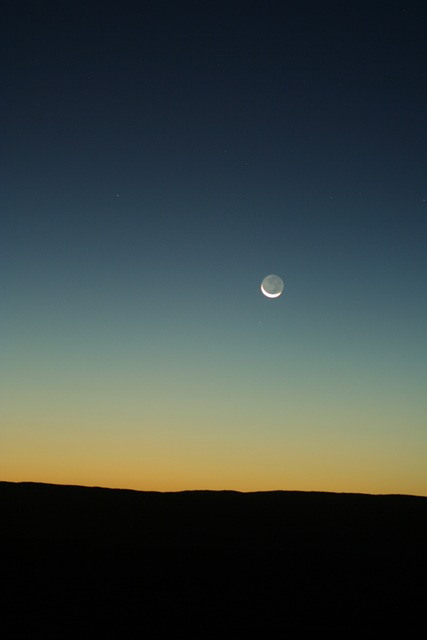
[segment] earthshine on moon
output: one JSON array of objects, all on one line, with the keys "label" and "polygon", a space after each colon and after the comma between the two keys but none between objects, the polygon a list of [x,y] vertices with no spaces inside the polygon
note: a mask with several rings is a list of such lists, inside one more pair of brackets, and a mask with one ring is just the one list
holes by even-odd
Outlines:
[{"label": "earthshine on moon", "polygon": [[263,280],[261,284],[261,290],[264,295],[269,298],[278,298],[282,294],[284,287],[284,282],[279,276],[272,274],[266,276]]}]

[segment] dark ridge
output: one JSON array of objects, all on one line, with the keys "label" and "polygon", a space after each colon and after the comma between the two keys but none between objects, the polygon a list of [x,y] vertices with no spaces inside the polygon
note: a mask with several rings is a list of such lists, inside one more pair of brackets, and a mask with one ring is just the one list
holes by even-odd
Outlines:
[{"label": "dark ridge", "polygon": [[401,495],[378,495],[280,491],[244,493],[228,491],[141,492],[132,490],[31,483],[0,482],[0,528],[2,580],[6,595],[2,601],[5,615],[12,615],[17,634],[41,631],[62,636],[66,625],[78,634],[83,627],[94,636],[110,633],[126,637],[135,624],[139,633],[190,631],[196,633],[256,632],[270,635],[285,619],[287,628],[329,629],[335,625],[344,632],[358,624],[379,623],[383,629],[404,620],[410,625],[424,614],[426,598],[425,578],[427,567],[427,498]]}]

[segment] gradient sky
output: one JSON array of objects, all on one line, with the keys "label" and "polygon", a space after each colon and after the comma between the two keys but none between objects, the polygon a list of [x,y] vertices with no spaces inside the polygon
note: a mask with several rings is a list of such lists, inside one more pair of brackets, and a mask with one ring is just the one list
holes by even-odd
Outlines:
[{"label": "gradient sky", "polygon": [[[427,495],[427,250],[427,7],[425,2],[253,2],[249,1],[104,2],[9,2],[0,20],[0,479],[158,490],[209,489],[262,490],[314,490]],[[285,280],[285,291],[279,299],[266,299],[259,290],[262,278],[276,272]]]}]

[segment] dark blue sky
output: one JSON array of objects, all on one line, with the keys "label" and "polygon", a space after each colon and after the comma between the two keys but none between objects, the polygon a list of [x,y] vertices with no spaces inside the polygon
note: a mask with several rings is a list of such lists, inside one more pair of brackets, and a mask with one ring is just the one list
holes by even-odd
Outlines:
[{"label": "dark blue sky", "polygon": [[[125,2],[23,2],[2,9],[1,32],[0,250],[2,423],[10,478],[160,488],[312,488],[427,493],[425,475],[413,460],[425,446],[426,317],[427,125],[427,9],[424,2]],[[264,300],[258,288],[263,277],[273,271],[285,280],[285,293],[277,302]],[[98,455],[80,439],[81,430],[105,448]],[[53,459],[67,472],[58,475]],[[320,452],[314,463],[310,447]]]}]

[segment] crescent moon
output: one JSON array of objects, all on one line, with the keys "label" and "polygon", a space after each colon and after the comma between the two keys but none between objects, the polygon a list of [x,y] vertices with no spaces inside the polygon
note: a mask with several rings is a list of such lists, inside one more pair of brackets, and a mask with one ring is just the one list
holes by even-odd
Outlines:
[{"label": "crescent moon", "polygon": [[261,290],[264,295],[269,298],[276,298],[280,296],[281,294],[281,292],[275,293],[269,293],[269,292],[265,290],[265,289],[262,284],[261,286]]},{"label": "crescent moon", "polygon": [[278,298],[282,293],[284,289],[284,283],[282,279],[278,275],[274,274],[268,274],[263,280],[261,284],[261,292],[267,297],[271,299]]}]

